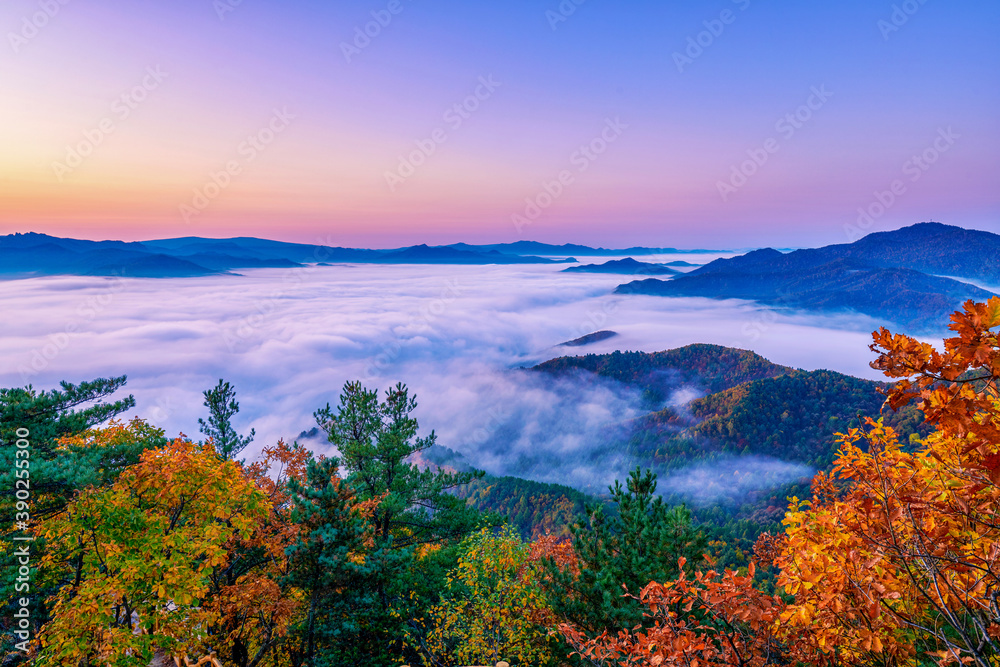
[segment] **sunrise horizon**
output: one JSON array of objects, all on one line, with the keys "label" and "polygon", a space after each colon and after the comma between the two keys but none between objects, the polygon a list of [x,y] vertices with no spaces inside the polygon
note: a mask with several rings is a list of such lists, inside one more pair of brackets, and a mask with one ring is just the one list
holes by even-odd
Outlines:
[{"label": "sunrise horizon", "polygon": [[[9,49],[0,62],[9,90],[0,137],[8,148],[0,163],[0,234],[32,230],[68,237],[142,238],[255,236],[302,242],[333,234],[347,245],[506,242],[529,239],[552,243],[709,246],[813,245],[837,242],[864,211],[874,211],[872,228],[891,229],[929,218],[992,231],[1000,231],[1000,197],[994,165],[1000,137],[993,115],[1000,91],[990,80],[999,56],[984,47],[1000,9],[985,2],[949,7],[914,2],[903,11],[854,0],[817,9],[782,10],[746,0],[730,0],[713,9],[689,2],[668,8],[641,1],[625,12],[597,4],[517,2],[502,8],[451,2],[432,7],[408,2],[280,5],[187,0],[167,6],[144,0],[138,13],[103,4],[56,3],[48,14],[29,0],[16,0],[0,10]],[[184,50],[167,37],[184,33]]]},{"label": "sunrise horizon", "polygon": [[335,233],[315,232],[311,238],[306,234],[289,234],[271,233],[267,235],[248,234],[216,235],[202,233],[167,235],[104,236],[99,233],[79,233],[73,230],[66,234],[41,228],[13,229],[0,236],[37,234],[59,238],[99,242],[139,243],[192,238],[221,241],[248,238],[292,244],[333,246],[366,249],[393,249],[424,245],[435,247],[458,245],[483,246],[504,245],[525,242],[556,246],[576,245],[605,250],[637,248],[669,248],[681,251],[722,251],[774,247],[787,250],[850,243],[871,233],[895,231],[918,224],[935,223],[972,230],[990,232],[993,227],[988,224],[978,224],[927,219],[891,225],[874,225],[862,218],[861,222],[849,223],[836,227],[831,226],[825,236],[809,235],[817,241],[809,242],[804,236],[801,243],[790,243],[796,236],[787,234],[775,238],[775,243],[764,242],[722,245],[702,245],[668,242],[672,238],[665,236],[661,242],[650,236],[645,241],[622,243],[610,241],[589,241],[563,237],[550,240],[528,236],[520,238],[487,237],[471,241],[468,234],[463,236],[414,235],[389,238],[382,236],[358,236],[356,243],[341,243]]}]

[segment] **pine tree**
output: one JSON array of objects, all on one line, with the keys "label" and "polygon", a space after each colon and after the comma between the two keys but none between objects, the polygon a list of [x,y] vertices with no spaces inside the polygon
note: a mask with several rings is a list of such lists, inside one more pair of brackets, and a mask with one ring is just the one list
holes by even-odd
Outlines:
[{"label": "pine tree", "polygon": [[[136,462],[144,449],[165,443],[164,439],[154,438],[155,442],[124,442],[105,447],[81,447],[60,445],[60,440],[81,433],[94,426],[107,421],[134,407],[135,401],[131,395],[115,401],[105,401],[126,384],[126,376],[73,384],[63,381],[58,389],[38,392],[30,385],[24,388],[0,388],[0,485],[13,490],[15,463],[18,449],[15,444],[20,439],[27,440],[32,506],[32,520],[41,520],[61,511],[76,491],[87,486],[105,486],[113,482],[124,468]],[[5,495],[0,505],[5,517],[14,517],[11,507],[14,499],[12,495]]]},{"label": "pine tree", "polygon": [[384,402],[379,401],[377,391],[364,388],[359,382],[348,382],[344,387],[338,408],[334,411],[329,404],[315,413],[317,421],[339,453],[348,481],[357,491],[361,500],[381,498],[374,522],[376,542],[391,543],[395,549],[462,538],[476,527],[480,516],[449,491],[484,476],[482,471],[452,473],[421,468],[409,458],[434,446],[437,437],[433,431],[427,437],[417,437],[418,423],[411,415],[417,405],[415,396],[411,397],[406,386],[401,383],[386,391]]},{"label": "pine tree", "polygon": [[631,628],[643,622],[643,609],[637,600],[622,596],[626,592],[636,596],[650,581],[665,581],[678,576],[678,560],[683,556],[692,567],[701,562],[706,548],[706,537],[693,526],[690,512],[685,506],[669,507],[656,494],[656,475],[648,470],[643,474],[638,468],[630,474],[624,489],[618,481],[610,489],[612,510],[607,513],[603,506],[587,507],[588,523],[571,527],[573,549],[577,558],[579,574],[561,568],[551,560],[546,561],[546,580],[551,592],[553,610],[557,615],[591,636]]},{"label": "pine tree", "polygon": [[365,657],[365,645],[377,637],[379,626],[377,592],[394,566],[399,565],[401,554],[372,549],[366,542],[368,531],[364,506],[359,504],[351,487],[338,477],[339,461],[335,457],[309,461],[304,482],[294,478],[289,480],[289,494],[292,504],[291,522],[300,527],[299,538],[287,551],[292,566],[287,582],[306,593],[305,616],[295,633],[289,652],[292,664],[308,667],[330,664],[341,664]]},{"label": "pine tree", "polygon": [[[135,399],[131,395],[111,403],[102,401],[115,393],[126,384],[126,376],[111,378],[103,378],[74,385],[65,381],[60,383],[60,389],[38,392],[30,385],[23,388],[0,388],[0,444],[9,445],[17,438],[16,432],[19,428],[29,430],[34,451],[41,454],[51,452],[54,448],[54,441],[60,437],[76,434],[110,419],[135,406]],[[76,409],[83,405],[97,403],[84,409]]]},{"label": "pine tree", "polygon": [[214,389],[203,391],[204,399],[204,406],[209,409],[209,418],[207,422],[199,418],[198,422],[202,433],[211,439],[219,456],[224,460],[232,460],[252,442],[255,436],[255,430],[251,429],[249,435],[244,437],[237,433],[231,424],[231,420],[239,411],[239,405],[235,398],[235,389],[228,383],[221,379]]},{"label": "pine tree", "polygon": [[[397,665],[401,654],[416,661],[417,655],[404,653],[404,638],[408,631],[419,631],[417,619],[423,617],[430,606],[436,602],[448,571],[457,562],[459,540],[483,524],[483,516],[449,491],[483,476],[482,472],[449,473],[441,470],[421,469],[410,458],[432,447],[437,440],[434,433],[418,438],[418,421],[411,416],[418,403],[402,383],[386,391],[384,401],[380,401],[377,391],[364,388],[359,382],[346,383],[335,410],[329,404],[315,413],[317,421],[339,453],[346,483],[356,492],[359,501],[373,504],[369,520],[371,528],[370,545],[364,561],[384,574],[369,579],[374,603],[364,617],[363,640],[354,646],[355,655],[367,665]],[[490,516],[485,523],[499,524],[499,520]]]}]

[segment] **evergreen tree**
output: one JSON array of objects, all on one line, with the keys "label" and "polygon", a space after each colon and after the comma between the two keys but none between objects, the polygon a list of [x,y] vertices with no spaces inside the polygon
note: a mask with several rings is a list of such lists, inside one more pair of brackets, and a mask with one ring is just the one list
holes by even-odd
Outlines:
[{"label": "evergreen tree", "polygon": [[643,608],[638,601],[624,596],[625,590],[636,596],[651,581],[664,582],[678,576],[678,558],[685,557],[691,567],[697,566],[705,553],[706,541],[704,535],[693,526],[689,510],[684,506],[669,507],[656,494],[656,475],[648,470],[643,474],[638,468],[630,474],[624,489],[618,481],[610,488],[612,508],[607,513],[603,506],[587,507],[588,524],[572,526],[572,544],[578,561],[579,575],[561,569],[551,560],[546,561],[546,580],[551,592],[553,612],[592,636],[634,627],[643,622]]},{"label": "evergreen tree", "polygon": [[[135,401],[131,395],[115,401],[104,401],[125,385],[126,376],[73,384],[61,381],[59,390],[37,391],[30,385],[24,388],[0,388],[0,483],[6,489],[13,489],[18,448],[15,443],[20,439],[27,440],[33,520],[41,520],[63,509],[75,491],[90,485],[103,486],[112,483],[124,468],[138,461],[140,455],[151,443],[122,442],[110,447],[61,447],[58,440],[83,432],[134,407]],[[0,504],[5,517],[12,518],[13,494],[5,494]]]},{"label": "evergreen tree", "polygon": [[202,433],[211,439],[219,456],[224,460],[232,460],[254,440],[255,430],[251,429],[249,435],[244,437],[237,433],[231,424],[231,420],[239,411],[239,405],[235,398],[235,389],[228,383],[220,379],[218,384],[212,389],[204,391],[204,406],[209,409],[209,417],[207,422],[199,417],[198,422]]},{"label": "evergreen tree", "polygon": [[[339,453],[346,482],[361,501],[373,504],[368,521],[371,529],[365,563],[373,568],[368,580],[374,604],[362,619],[365,625],[359,630],[364,639],[354,647],[355,655],[367,665],[397,665],[401,655],[415,662],[418,656],[405,654],[404,641],[408,624],[413,632],[429,607],[437,601],[448,572],[457,562],[459,540],[483,524],[482,516],[450,491],[484,475],[480,472],[451,473],[420,468],[410,458],[436,444],[435,433],[418,438],[418,421],[411,416],[417,404],[403,383],[387,390],[381,402],[376,391],[364,388],[359,382],[348,382],[344,387],[337,409],[328,405],[315,413],[315,418]],[[500,523],[492,516],[487,522]]]},{"label": "evergreen tree", "polygon": [[367,524],[351,487],[338,478],[338,458],[309,460],[304,481],[289,479],[289,494],[292,504],[292,522],[301,528],[299,539],[288,550],[291,566],[288,583],[304,591],[306,596],[306,613],[289,646],[290,661],[296,666],[313,667],[344,664],[364,657],[367,643],[378,640],[379,626],[377,590],[385,587],[385,581],[392,569],[404,555],[382,549],[371,550],[366,543]]},{"label": "evergreen tree", "polygon": [[411,397],[402,382],[386,392],[384,402],[379,402],[377,391],[365,389],[359,382],[348,382],[344,387],[338,408],[334,411],[329,404],[315,413],[317,421],[339,453],[348,481],[357,492],[361,500],[381,499],[373,522],[376,542],[390,545],[395,549],[459,539],[476,528],[480,517],[476,511],[469,509],[464,501],[448,492],[484,475],[482,471],[454,473],[422,469],[410,460],[412,456],[428,449],[437,442],[433,430],[427,437],[417,437],[418,421],[410,415],[417,405],[415,396]]},{"label": "evergreen tree", "polygon": [[[23,388],[0,388],[0,440],[5,446],[16,440],[15,432],[19,429],[29,429],[34,450],[39,453],[52,451],[56,438],[75,434],[106,421],[135,406],[134,397],[130,395],[120,400],[108,403],[102,400],[115,393],[126,384],[126,376],[111,378],[103,378],[74,385],[65,381],[60,383],[60,389],[38,392],[30,385]],[[75,409],[83,405],[97,403],[84,409]]]}]

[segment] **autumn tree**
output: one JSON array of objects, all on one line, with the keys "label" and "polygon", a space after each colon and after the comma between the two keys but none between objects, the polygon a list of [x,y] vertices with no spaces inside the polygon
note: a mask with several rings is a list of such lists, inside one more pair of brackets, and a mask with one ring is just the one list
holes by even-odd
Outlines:
[{"label": "autumn tree", "polygon": [[706,542],[704,535],[693,526],[690,513],[685,507],[668,507],[656,493],[657,484],[655,474],[637,469],[630,474],[624,488],[617,480],[610,490],[612,503],[608,511],[602,506],[588,508],[588,523],[572,527],[572,548],[575,558],[575,568],[563,567],[550,558],[546,562],[545,579],[554,611],[559,618],[587,636],[595,637],[607,631],[631,628],[644,621],[643,605],[635,598],[625,596],[626,591],[635,597],[649,582],[670,580],[677,576],[679,559],[683,557],[692,564],[700,562],[705,552]]},{"label": "autumn tree", "polygon": [[250,433],[245,437],[236,432],[231,423],[232,418],[239,412],[239,404],[235,398],[235,390],[230,384],[220,379],[218,384],[214,388],[203,392],[204,400],[204,406],[208,408],[209,414],[208,420],[198,419],[201,432],[209,438],[220,457],[226,460],[232,460],[252,442],[255,436],[255,430],[251,429]]},{"label": "autumn tree", "polygon": [[[41,565],[62,568],[68,580],[52,601],[52,619],[45,625],[39,638],[37,661],[43,665],[105,664],[110,665],[147,665],[158,650],[169,655],[197,654],[205,649],[208,629],[217,621],[217,613],[207,601],[213,571],[226,565],[231,556],[225,546],[235,534],[249,539],[257,525],[268,516],[268,500],[235,462],[220,462],[213,449],[178,439],[161,448],[146,450],[137,464],[128,468],[112,486],[85,488],[62,512],[36,527],[36,534],[50,545]],[[140,425],[130,425],[141,438]]]},{"label": "autumn tree", "polygon": [[784,614],[795,630],[844,664],[902,665],[932,658],[941,662],[993,666],[1000,655],[1000,524],[996,519],[1000,498],[1000,347],[996,330],[1000,323],[1000,297],[985,303],[966,302],[963,312],[954,313],[950,327],[956,335],[944,341],[943,349],[882,329],[875,333],[872,349],[880,355],[872,365],[898,381],[888,390],[887,406],[898,407],[915,400],[934,430],[926,439],[901,444],[895,432],[878,420],[846,433],[832,475],[817,478],[811,500],[794,501],[786,518],[788,543],[777,563],[783,568],[778,582],[795,598]]},{"label": "autumn tree", "polygon": [[304,481],[311,453],[296,443],[291,445],[280,440],[276,445],[264,447],[260,459],[242,467],[245,477],[266,497],[268,510],[267,516],[255,523],[250,533],[234,532],[224,545],[229,556],[225,564],[211,570],[208,603],[217,621],[209,628],[213,644],[224,664],[236,667],[255,667],[261,664],[284,664],[278,656],[289,655],[288,646],[294,643],[294,628],[304,614],[301,590],[295,587],[289,579],[294,566],[288,553],[302,532],[302,526],[295,521],[292,485]]},{"label": "autumn tree", "polygon": [[680,573],[676,579],[662,583],[652,581],[638,593],[627,596],[644,606],[645,624],[590,637],[569,623],[561,625],[560,630],[577,653],[590,663],[609,667],[632,666],[692,667],[699,665],[721,667],[763,667],[793,665],[808,661],[813,654],[807,642],[785,631],[782,616],[787,606],[780,596],[764,594],[755,587],[755,563],[751,563],[747,573],[742,575],[733,570],[686,573],[683,558],[677,567]]},{"label": "autumn tree", "polygon": [[546,594],[540,586],[539,563],[533,559],[531,546],[523,542],[515,529],[509,525],[497,532],[486,527],[463,540],[457,565],[449,574],[439,603],[431,608],[427,615],[429,630],[425,635],[416,636],[425,665],[432,667],[495,664],[502,660],[518,664],[542,665],[552,663],[554,644],[548,634],[555,621]]},{"label": "autumn tree", "polygon": [[[125,386],[126,376],[76,383],[62,382],[57,389],[40,391],[32,388],[0,388],[0,484],[12,491],[0,497],[4,540],[0,552],[0,597],[3,607],[0,617],[10,618],[13,612],[10,606],[24,595],[15,591],[17,566],[11,539],[14,532],[27,532],[38,522],[61,512],[79,490],[91,486],[105,487],[113,483],[125,468],[137,462],[143,450],[166,443],[161,432],[146,426],[141,437],[130,437],[120,430],[109,431],[108,437],[79,439],[75,436],[132,408],[135,403],[133,396],[112,399]],[[58,588],[58,578],[43,569],[32,572],[29,606],[33,637],[50,616],[46,601]],[[37,564],[46,549],[44,540],[35,540],[30,548]],[[13,491],[20,487],[29,493],[29,499],[17,498]],[[23,449],[15,445],[19,439],[28,444]]]},{"label": "autumn tree", "polygon": [[[42,627],[43,648],[57,646],[70,654],[39,652],[39,659],[58,662],[66,655],[84,655],[114,664],[153,652],[167,658],[211,647],[225,664],[240,667],[294,664],[296,629],[304,615],[303,590],[292,581],[293,561],[289,553],[304,528],[296,523],[292,487],[304,481],[311,456],[303,447],[282,443],[264,448],[262,458],[247,466],[220,458],[212,447],[178,440],[128,469],[111,489],[88,488],[61,514],[42,523],[38,538],[52,540],[54,556],[44,559],[42,571],[58,577],[49,588],[61,589],[54,619]],[[101,440],[143,437],[145,424],[137,420],[125,428],[117,424],[85,433],[80,439]],[[180,591],[189,591],[193,601],[166,588],[166,600],[155,584],[164,574]],[[115,613],[109,617],[105,608],[114,601]],[[113,529],[118,521],[126,522],[117,533]],[[156,617],[152,631],[144,622]],[[175,613],[185,622],[172,623]]]}]

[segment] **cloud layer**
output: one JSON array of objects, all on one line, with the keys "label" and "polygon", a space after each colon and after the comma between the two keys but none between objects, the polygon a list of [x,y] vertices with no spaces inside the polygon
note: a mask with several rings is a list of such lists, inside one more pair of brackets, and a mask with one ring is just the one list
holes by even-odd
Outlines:
[{"label": "cloud layer", "polygon": [[[418,418],[425,431],[436,430],[440,442],[491,473],[510,473],[587,488],[600,488],[623,474],[629,463],[606,449],[613,425],[642,413],[639,394],[619,384],[572,378],[556,381],[517,369],[556,356],[623,349],[657,351],[700,341],[751,349],[775,362],[808,369],[827,368],[865,377],[877,377],[867,365],[869,333],[877,324],[868,320],[781,314],[743,302],[612,295],[621,277],[559,273],[556,266],[373,266],[343,265],[292,270],[262,269],[235,276],[165,280],[82,278],[45,278],[0,282],[0,303],[6,326],[0,341],[0,386],[33,385],[47,389],[61,380],[77,381],[116,374],[129,375],[128,390],[137,397],[136,413],[172,433],[197,436],[197,418],[204,415],[201,392],[223,377],[236,385],[241,408],[237,429],[257,428],[255,448],[313,427],[312,411],[337,399],[344,381],[356,379],[383,389],[400,380],[419,396]],[[599,329],[617,330],[620,336],[583,348],[554,348],[559,343]],[[674,402],[682,403],[696,394],[681,392]]]}]

